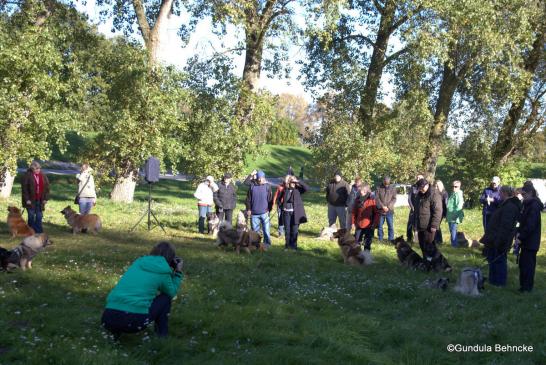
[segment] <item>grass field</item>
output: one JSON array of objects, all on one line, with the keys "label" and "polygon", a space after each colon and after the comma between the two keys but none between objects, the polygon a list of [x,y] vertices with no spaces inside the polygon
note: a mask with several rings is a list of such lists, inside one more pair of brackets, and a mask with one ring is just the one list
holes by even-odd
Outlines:
[{"label": "grass field", "polygon": [[278,177],[286,175],[288,167],[291,165],[296,175],[299,175],[301,167],[304,166],[304,178],[315,178],[315,173],[310,164],[312,156],[311,152],[307,147],[299,146],[262,145],[261,150],[262,154],[258,157],[253,159],[249,158],[246,162],[246,167],[248,171],[252,171],[254,169],[262,169],[266,174],[268,176]]},{"label": "grass field", "polygon": [[[99,236],[71,235],[59,211],[71,202],[76,191],[70,177],[52,177],[52,199],[45,213],[45,227],[55,244],[35,258],[32,271],[0,274],[0,364],[376,364],[544,364],[546,357],[546,283],[545,233],[538,259],[535,292],[525,295],[519,294],[517,269],[513,257],[509,258],[509,286],[501,290],[487,285],[484,295],[478,298],[467,298],[451,291],[444,292],[420,287],[425,280],[440,275],[409,271],[399,266],[393,247],[374,242],[372,249],[376,263],[370,267],[358,268],[344,266],[335,243],[317,241],[314,237],[327,222],[322,194],[310,193],[304,197],[310,223],[301,226],[300,252],[283,252],[281,241],[275,237],[273,248],[267,252],[241,255],[216,249],[209,237],[196,233],[196,209],[190,184],[164,180],[154,188],[155,210],[168,231],[166,236],[157,228],[148,233],[142,224],[135,233],[127,233],[145,209],[145,186],[138,187],[137,202],[130,205],[115,205],[102,198],[94,211],[103,217],[104,230]],[[157,340],[151,330],[123,337],[114,344],[100,326],[100,318],[107,294],[134,259],[147,253],[156,242],[169,239],[185,262],[186,278],[172,308],[169,339]],[[532,353],[450,353],[445,349],[448,344],[476,345],[533,345]],[[452,285],[463,266],[483,264],[479,250],[453,249],[444,245],[441,249],[455,269],[450,278]],[[474,239],[481,234],[480,211],[468,211],[461,229]],[[4,217],[0,225],[0,246],[12,248],[19,240],[8,238]],[[407,210],[399,209],[395,215],[396,235],[404,233]],[[10,203],[19,205],[19,190],[15,189]],[[6,213],[7,202],[0,202],[0,210]],[[244,194],[241,188],[239,195],[241,202]]]}]

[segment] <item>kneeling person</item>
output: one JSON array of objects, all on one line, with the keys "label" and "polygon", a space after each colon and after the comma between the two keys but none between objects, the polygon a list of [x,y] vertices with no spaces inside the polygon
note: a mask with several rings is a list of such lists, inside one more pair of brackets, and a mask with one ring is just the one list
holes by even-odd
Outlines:
[{"label": "kneeling person", "polygon": [[182,269],[182,260],[176,257],[174,246],[167,242],[161,242],[154,247],[149,255],[141,257],[134,261],[107,297],[106,307],[102,317],[102,325],[116,337],[123,333],[135,333],[141,331],[151,322],[155,321],[155,330],[158,336],[163,337],[168,335],[168,317],[170,310],[172,298],[176,295],[183,278]]}]

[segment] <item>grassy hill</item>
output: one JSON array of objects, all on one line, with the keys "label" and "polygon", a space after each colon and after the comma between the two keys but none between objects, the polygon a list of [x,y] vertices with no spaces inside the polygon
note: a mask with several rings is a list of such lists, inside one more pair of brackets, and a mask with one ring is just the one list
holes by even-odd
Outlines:
[{"label": "grassy hill", "polygon": [[[542,249],[539,253],[535,293],[524,295],[517,294],[518,278],[514,257],[510,256],[508,288],[500,289],[486,285],[484,296],[469,299],[450,290],[444,292],[423,287],[423,282],[441,275],[409,271],[399,265],[393,247],[373,242],[375,264],[364,269],[343,265],[336,243],[316,240],[317,233],[327,222],[322,193],[309,193],[304,196],[309,223],[301,226],[300,252],[283,252],[283,242],[276,237],[269,252],[249,255],[218,250],[210,237],[196,233],[196,206],[190,184],[164,180],[154,188],[154,208],[167,230],[166,236],[157,228],[148,233],[142,224],[134,233],[127,232],[145,210],[146,186],[138,186],[135,204],[116,205],[109,202],[102,192],[94,212],[103,217],[104,231],[99,235],[72,235],[59,211],[71,202],[76,191],[72,178],[52,176],[52,198],[45,213],[45,227],[55,244],[35,258],[32,271],[0,274],[0,296],[2,303],[0,314],[0,364],[7,364],[280,364],[541,364],[545,357],[546,342],[544,298],[546,294],[546,233],[542,237]],[[158,341],[150,329],[140,334],[123,336],[119,343],[113,343],[99,324],[106,296],[133,260],[147,253],[156,242],[167,239],[171,241],[185,261],[186,276],[179,294],[173,303],[170,319],[170,338]],[[447,344],[525,344],[535,346],[533,353],[450,353],[446,349]],[[455,268],[448,276],[452,287],[462,267],[484,265],[479,250],[444,247],[440,248]],[[461,229],[474,239],[481,235],[480,211],[468,211]],[[0,247],[12,248],[20,241],[9,238],[3,218],[0,227]],[[395,217],[396,236],[405,232],[407,210],[399,209]],[[19,205],[19,192],[17,187],[9,203]],[[246,192],[239,188],[239,208]],[[5,213],[7,202],[0,202],[0,210]]]},{"label": "grassy hill", "polygon": [[311,159],[312,155],[310,150],[306,147],[292,146],[268,145],[264,145],[261,149],[261,154],[255,158],[249,158],[246,162],[247,168],[250,172],[254,169],[261,169],[265,172],[267,176],[278,177],[286,175],[289,165],[293,168],[295,173],[299,175],[301,167],[304,166],[304,176],[308,179],[314,177],[314,172],[311,165]]}]

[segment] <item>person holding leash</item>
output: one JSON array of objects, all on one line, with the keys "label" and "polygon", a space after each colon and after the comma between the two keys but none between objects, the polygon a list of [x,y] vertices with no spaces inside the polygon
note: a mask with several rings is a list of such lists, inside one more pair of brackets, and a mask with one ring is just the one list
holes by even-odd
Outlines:
[{"label": "person holding leash", "polygon": [[95,206],[97,198],[95,188],[94,178],[92,174],[92,170],[88,163],[83,163],[80,170],[80,173],[75,176],[78,182],[78,193],[74,202],[79,205],[79,214],[84,215],[89,214],[93,206]]}]

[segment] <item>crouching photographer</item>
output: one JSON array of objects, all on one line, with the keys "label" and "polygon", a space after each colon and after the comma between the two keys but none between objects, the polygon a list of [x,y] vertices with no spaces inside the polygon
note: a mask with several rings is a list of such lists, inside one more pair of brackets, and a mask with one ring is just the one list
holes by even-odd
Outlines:
[{"label": "crouching photographer", "polygon": [[155,325],[155,331],[158,336],[163,337],[168,335],[168,316],[170,311],[172,298],[176,295],[183,278],[182,270],[183,262],[181,258],[177,257],[173,245],[167,242],[160,242],[151,251],[149,255],[143,256],[134,261],[107,297],[106,306],[102,318],[102,325],[117,338],[122,333],[135,333],[142,330],[153,321]]}]

